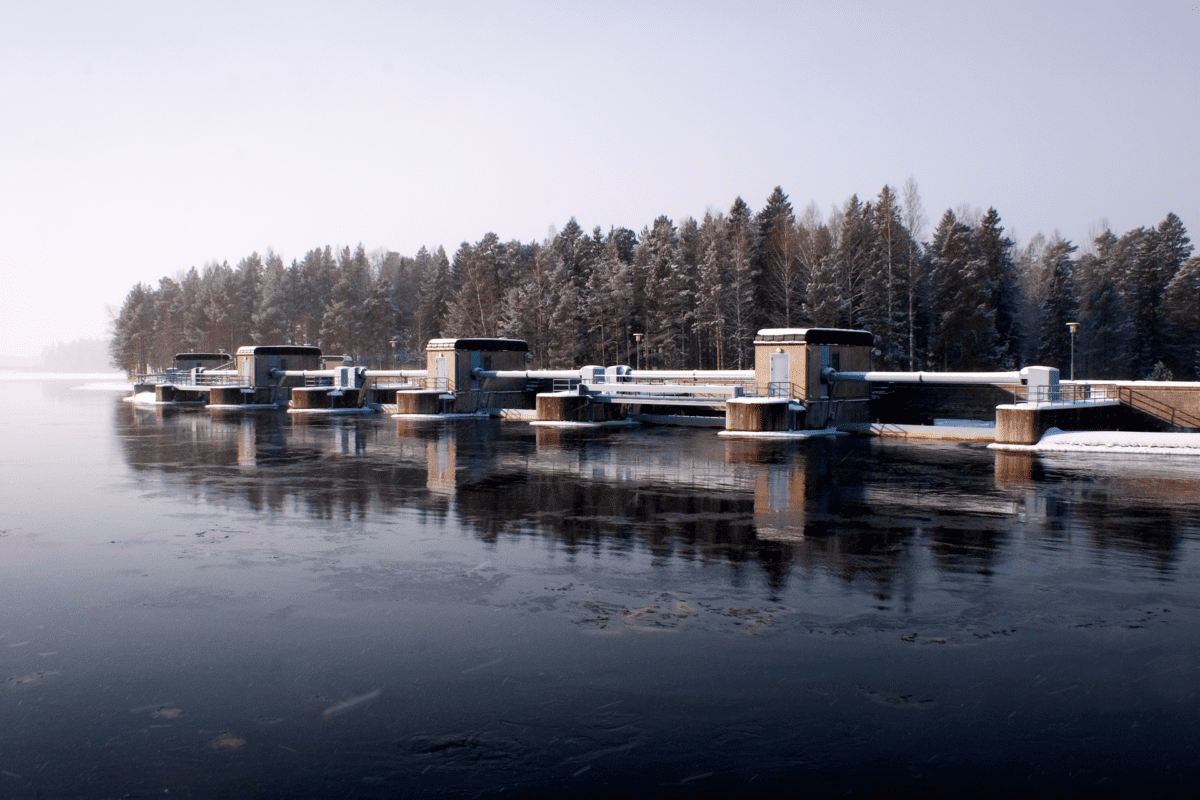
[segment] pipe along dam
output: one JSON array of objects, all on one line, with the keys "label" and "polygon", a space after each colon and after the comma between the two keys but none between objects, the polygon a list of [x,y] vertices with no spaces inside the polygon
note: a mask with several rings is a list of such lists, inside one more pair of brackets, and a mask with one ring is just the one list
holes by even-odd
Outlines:
[{"label": "pipe along dam", "polygon": [[[550,425],[610,425],[634,422],[718,427],[729,436],[798,436],[835,431],[903,438],[982,441],[1015,446],[1035,445],[1047,430],[1163,431],[1200,429],[1200,383],[1062,380],[1057,368],[1037,366],[1006,372],[891,372],[871,370],[874,338],[869,331],[822,328],[759,330],[754,343],[753,370],[642,370],[623,365],[562,370],[528,370],[532,356],[525,341],[500,338],[438,338],[427,342],[425,369],[377,370],[355,365],[348,358],[323,356],[318,347],[293,345],[239,347],[233,357],[223,353],[181,353],[165,373],[138,376],[130,399],[137,404],[204,407],[215,413],[286,409],[291,414],[345,414],[384,411],[398,415],[488,415]],[[958,420],[962,423],[934,425],[935,420]]]}]

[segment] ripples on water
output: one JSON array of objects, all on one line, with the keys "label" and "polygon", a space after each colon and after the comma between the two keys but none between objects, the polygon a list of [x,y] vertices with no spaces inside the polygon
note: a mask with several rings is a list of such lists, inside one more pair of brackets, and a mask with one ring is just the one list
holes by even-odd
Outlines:
[{"label": "ripples on water", "polygon": [[517,422],[210,416],[207,412],[135,409],[102,392],[71,391],[69,382],[0,384],[5,426],[0,626],[0,696],[6,724],[0,738],[0,792],[12,797],[199,796],[534,796],[843,794],[911,789],[931,794],[1174,793],[1197,778],[1197,540],[1200,533],[1200,465],[1193,459],[995,453],[977,445],[936,445],[847,438],[778,442],[718,438],[710,429],[542,429]]}]

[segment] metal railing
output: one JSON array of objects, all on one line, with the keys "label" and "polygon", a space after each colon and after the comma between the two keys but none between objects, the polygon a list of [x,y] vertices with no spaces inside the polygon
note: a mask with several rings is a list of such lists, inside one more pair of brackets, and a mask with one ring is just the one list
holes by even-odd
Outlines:
[{"label": "metal railing", "polygon": [[1090,384],[1072,383],[1073,384],[1045,385],[1011,387],[1016,400],[1037,406],[1057,404],[1081,404],[1111,402],[1118,399],[1110,387],[1104,386],[1094,386]]},{"label": "metal railing", "polygon": [[799,396],[798,389],[795,384],[785,381],[771,381],[766,386],[766,396],[772,398],[791,398]]},{"label": "metal railing", "polygon": [[1137,391],[1129,387],[1122,386],[1117,388],[1117,399],[1124,404],[1167,422],[1175,427],[1200,428],[1200,417],[1183,411],[1158,400],[1143,392]]},{"label": "metal railing", "polygon": [[243,383],[241,376],[232,372],[205,372],[194,374],[188,370],[176,370],[170,369],[159,373],[140,374],[136,376],[136,382],[150,385],[168,384],[181,387],[188,386],[206,386],[237,385]]},{"label": "metal railing", "polygon": [[725,399],[743,396],[743,388],[736,384],[678,384],[670,383],[658,384],[636,383],[588,383],[584,384],[588,394],[615,398],[627,398],[633,401],[646,398],[665,399],[677,398],[682,401],[695,400]]}]

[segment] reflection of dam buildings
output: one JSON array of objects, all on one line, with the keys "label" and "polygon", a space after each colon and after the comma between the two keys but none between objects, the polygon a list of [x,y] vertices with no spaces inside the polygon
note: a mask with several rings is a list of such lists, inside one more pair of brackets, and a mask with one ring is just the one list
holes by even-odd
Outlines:
[{"label": "reflection of dam buildings", "polygon": [[[487,541],[509,536],[542,536],[569,548],[623,549],[639,543],[655,554],[739,564],[757,560],[771,582],[781,582],[793,567],[807,572],[819,567],[848,581],[864,575],[885,596],[896,575],[910,569],[911,547],[924,543],[939,570],[989,570],[999,548],[1016,536],[1055,537],[1083,531],[1097,544],[1147,552],[1159,566],[1169,566],[1182,525],[1171,503],[1146,509],[1145,498],[1200,504],[1200,485],[1192,471],[1135,470],[1126,459],[1119,470],[1081,481],[1045,480],[1079,460],[1056,461],[1040,455],[840,437],[782,440],[721,438],[683,429],[534,428],[526,423],[481,419],[429,420],[362,418],[306,418],[277,412],[223,417],[169,408],[139,409],[118,405],[115,426],[127,460],[135,470],[157,472],[215,503],[238,498],[257,511],[305,513],[319,519],[380,517],[407,509],[457,520]],[[1134,534],[1106,509],[1112,486],[1140,505],[1139,514],[1162,517],[1155,535]]]}]

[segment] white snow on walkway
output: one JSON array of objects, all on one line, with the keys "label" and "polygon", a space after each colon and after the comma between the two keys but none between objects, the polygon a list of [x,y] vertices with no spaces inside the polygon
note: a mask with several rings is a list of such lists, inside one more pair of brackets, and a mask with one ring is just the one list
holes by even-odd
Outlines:
[{"label": "white snow on walkway", "polygon": [[1036,445],[1028,446],[1006,445],[990,445],[995,449],[1017,450],[1036,452],[1084,452],[1095,453],[1200,455],[1200,433],[1171,433],[1104,431],[1063,431],[1057,428],[1049,428]]}]

